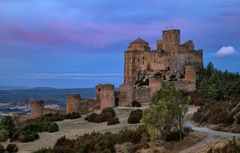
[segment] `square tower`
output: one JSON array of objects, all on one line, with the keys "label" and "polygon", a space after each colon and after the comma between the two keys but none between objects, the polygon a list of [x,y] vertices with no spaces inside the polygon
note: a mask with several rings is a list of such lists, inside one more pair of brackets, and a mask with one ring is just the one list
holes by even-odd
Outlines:
[{"label": "square tower", "polygon": [[174,29],[172,30],[167,30],[163,31],[162,38],[162,50],[166,52],[167,53],[173,53],[177,50],[180,45],[180,30]]}]

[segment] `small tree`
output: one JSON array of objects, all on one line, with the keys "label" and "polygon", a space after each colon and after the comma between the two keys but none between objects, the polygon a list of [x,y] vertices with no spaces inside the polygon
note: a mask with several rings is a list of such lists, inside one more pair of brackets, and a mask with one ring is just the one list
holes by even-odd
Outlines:
[{"label": "small tree", "polygon": [[180,139],[182,139],[182,134],[184,130],[183,128],[184,118],[187,111],[190,100],[189,98],[184,96],[182,92],[176,89],[175,85],[171,83],[164,83],[161,88],[155,95],[152,99],[152,103],[149,108],[144,111],[143,116],[143,121],[146,125],[151,131],[155,131],[160,134],[165,139],[167,135],[171,132],[172,129],[176,129],[179,133],[180,135]]}]

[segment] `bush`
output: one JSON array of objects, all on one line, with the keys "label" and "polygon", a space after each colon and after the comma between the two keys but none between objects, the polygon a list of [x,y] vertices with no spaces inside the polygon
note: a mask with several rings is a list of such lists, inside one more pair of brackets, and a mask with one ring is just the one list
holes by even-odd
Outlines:
[{"label": "bush", "polygon": [[131,124],[140,123],[140,121],[142,117],[142,110],[138,109],[138,110],[131,111],[131,112],[128,118],[128,123]]},{"label": "bush", "polygon": [[49,149],[41,149],[35,152],[33,153],[48,153]]},{"label": "bush", "polygon": [[188,127],[184,127],[183,130],[176,130],[170,131],[170,132],[163,135],[162,134],[162,139],[168,141],[178,141],[183,140],[184,137],[188,135],[191,131],[193,131],[192,129]]},{"label": "bush", "polygon": [[5,141],[9,138],[6,130],[2,129],[1,131],[0,129],[0,142],[4,142]]},{"label": "bush", "polygon": [[39,137],[38,133],[35,132],[23,131],[19,134],[18,139],[19,141],[24,142],[29,142],[33,141],[37,139],[39,139]]},{"label": "bush", "polygon": [[75,153],[73,148],[66,147],[60,146],[56,147],[54,147],[51,152],[52,153]]},{"label": "bush", "polygon": [[107,121],[111,118],[112,118],[112,114],[108,112],[104,113],[98,114],[93,122],[98,123],[106,122]]},{"label": "bush", "polygon": [[84,119],[87,119],[88,122],[94,122],[97,116],[97,113],[93,113],[91,114]]},{"label": "bush", "polygon": [[141,107],[141,103],[137,101],[133,100],[135,101],[132,101],[132,107]]},{"label": "bush", "polygon": [[3,145],[1,143],[0,145],[0,153],[4,153],[5,150]]},{"label": "bush", "polygon": [[118,118],[116,117],[112,117],[114,118],[109,119],[107,123],[107,125],[113,125],[121,123],[120,122]]},{"label": "bush", "polygon": [[65,119],[76,119],[81,117],[80,113],[72,112],[74,113],[70,113],[65,116]]},{"label": "bush", "polygon": [[9,153],[17,153],[18,152],[18,148],[16,144],[8,144],[6,148],[6,151]]},{"label": "bush", "polygon": [[[52,149],[42,149],[34,153],[71,153],[75,152],[80,153],[111,153],[116,152],[114,145],[129,142],[133,143],[133,148],[137,148],[142,149],[140,148],[144,146],[141,144],[146,144],[144,140],[149,140],[149,134],[148,134],[145,126],[140,126],[136,129],[126,129],[119,132],[115,134],[109,132],[104,134],[100,133],[96,133],[94,132],[90,134],[85,134],[81,136],[74,140],[71,140],[64,137],[59,138]],[[132,151],[135,152],[136,150]]]},{"label": "bush", "polygon": [[86,117],[85,120],[88,120],[88,122],[92,122],[99,123],[105,122],[114,117],[115,117],[116,114],[113,108],[109,107],[108,108],[104,108],[101,113],[102,114],[99,114],[93,113]]},{"label": "bush", "polygon": [[48,132],[53,133],[59,131],[59,126],[55,123],[51,123],[51,124],[48,129]]},{"label": "bush", "polygon": [[113,118],[114,117],[115,117],[116,114],[114,109],[111,107],[106,107],[108,108],[104,108],[102,111],[102,114],[109,113],[111,113]]}]

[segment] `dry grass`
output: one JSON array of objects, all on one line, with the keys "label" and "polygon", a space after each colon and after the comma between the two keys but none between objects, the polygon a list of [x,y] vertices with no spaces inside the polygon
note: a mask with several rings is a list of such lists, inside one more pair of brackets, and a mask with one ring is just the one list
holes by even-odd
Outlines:
[{"label": "dry grass", "polygon": [[206,138],[207,135],[203,133],[197,132],[193,132],[188,135],[190,136],[185,137],[183,141],[179,142],[171,142],[155,141],[150,143],[150,148],[147,149],[143,149],[138,152],[141,153],[178,153],[182,150],[184,150],[192,146],[193,146],[202,140]]},{"label": "dry grass", "polygon": [[[48,148],[54,146],[56,140],[63,136],[65,136],[68,138],[72,139],[77,138],[77,137],[86,133],[99,132],[103,132],[101,133],[108,132],[117,132],[121,130],[126,127],[132,127],[134,128],[138,126],[138,124],[135,124],[131,125],[127,124],[127,119],[132,109],[123,109],[117,108],[116,111],[117,116],[119,117],[120,123],[115,125],[109,126],[108,127],[107,122],[101,123],[93,123],[85,121],[83,117],[79,119],[70,120],[66,120],[58,122],[56,123],[58,124],[60,129],[59,132],[53,133],[44,132],[39,134],[40,135],[40,139],[32,142],[26,143],[17,143],[18,146],[20,150],[20,153],[29,153],[38,150],[42,148]],[[6,146],[9,143],[5,143]]]}]

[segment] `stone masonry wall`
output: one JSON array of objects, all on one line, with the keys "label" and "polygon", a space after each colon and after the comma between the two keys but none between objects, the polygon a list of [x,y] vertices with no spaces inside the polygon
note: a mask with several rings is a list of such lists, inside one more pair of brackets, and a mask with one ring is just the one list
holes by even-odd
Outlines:
[{"label": "stone masonry wall", "polygon": [[32,119],[37,118],[39,118],[43,116],[44,105],[44,101],[40,100],[34,100],[36,101],[32,101],[30,105],[31,109],[31,117]]},{"label": "stone masonry wall", "polygon": [[80,94],[69,94],[71,95],[66,95],[67,102],[66,103],[66,114],[76,112],[78,113],[80,110],[80,102],[81,98]]},{"label": "stone masonry wall", "polygon": [[109,84],[100,84],[96,86],[96,95],[97,101],[98,101],[100,105],[100,109],[102,110],[103,108],[110,107],[114,107],[115,105],[115,93],[114,89],[115,90],[113,85]]}]

